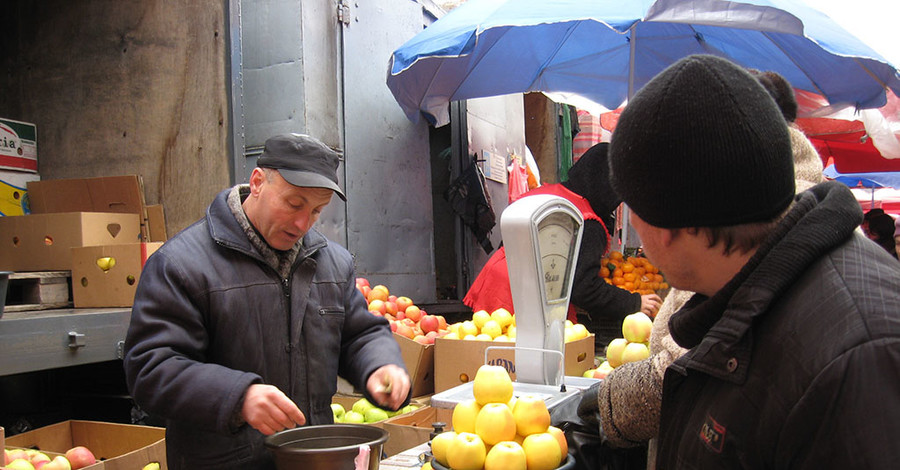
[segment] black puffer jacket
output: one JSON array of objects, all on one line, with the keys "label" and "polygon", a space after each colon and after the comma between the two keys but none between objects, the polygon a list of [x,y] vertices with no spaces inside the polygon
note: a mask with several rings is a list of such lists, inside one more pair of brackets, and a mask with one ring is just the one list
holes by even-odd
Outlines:
[{"label": "black puffer jacket", "polygon": [[669,367],[664,380],[658,468],[752,468],[756,469],[895,468],[900,459],[900,379],[900,263],[855,230],[863,215],[848,188],[833,182],[820,184],[802,194],[776,232],[734,279],[710,299],[695,298],[668,323],[673,337],[682,347],[693,348]]},{"label": "black puffer jacket", "polygon": [[314,229],[305,236],[290,277],[282,280],[252,245],[225,202],[230,189],[220,193],[208,209],[206,218],[177,234],[148,259],[137,290],[126,345],[125,368],[129,389],[136,402],[150,413],[167,419],[168,468],[173,469],[275,468],[259,432],[244,424],[235,430],[233,421],[246,388],[255,382],[275,385],[299,406],[310,424],[332,423],[330,404],[336,389],[338,373],[362,390],[370,373],[387,364],[403,365],[398,346],[385,320],[369,314],[356,287],[352,258],[344,248],[329,242]]}]

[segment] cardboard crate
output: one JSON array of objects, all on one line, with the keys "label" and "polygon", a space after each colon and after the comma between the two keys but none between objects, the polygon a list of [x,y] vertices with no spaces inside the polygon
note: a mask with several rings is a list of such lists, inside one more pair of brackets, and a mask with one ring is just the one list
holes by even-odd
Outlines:
[{"label": "cardboard crate", "polygon": [[132,470],[139,469],[151,462],[159,462],[162,469],[166,469],[165,428],[90,421],[71,420],[58,423],[6,438],[6,445],[12,447],[33,448],[48,452],[63,453],[75,446],[84,446],[91,450],[100,462],[83,468],[93,470]]},{"label": "cardboard crate", "polygon": [[452,410],[425,406],[410,413],[393,417],[385,421],[384,427],[390,434],[392,439],[405,450],[429,441],[430,435],[434,430],[433,423],[444,423],[443,430],[447,431],[451,429]]},{"label": "cardboard crate", "polygon": [[[93,246],[72,248],[72,285],[74,304],[75,308],[98,307],[129,307],[133,305],[134,296],[143,266],[149,256],[161,246],[162,242],[136,243],[115,245]],[[98,259],[112,257],[116,263],[105,272],[98,264]]]},{"label": "cardboard crate", "polygon": [[434,393],[434,345],[429,344],[427,345],[419,343],[408,338],[394,333],[394,337],[399,344],[403,361],[410,376],[412,393],[412,397],[421,396]]},{"label": "cardboard crate", "polygon": [[36,214],[67,212],[106,212],[139,214],[142,239],[134,241],[166,241],[162,205],[146,206],[142,178],[137,175],[116,176],[46,180],[27,182],[27,188],[31,213]]},{"label": "cardboard crate", "polygon": [[15,271],[72,271],[71,248],[85,246],[122,244],[140,242],[140,220],[138,214],[83,212],[37,214],[7,217],[0,217],[0,269]]},{"label": "cardboard crate", "polygon": [[37,133],[35,124],[0,117],[0,168],[36,173],[38,168],[37,163]]},{"label": "cardboard crate", "polygon": [[[434,362],[435,366],[435,394],[473,380],[478,368],[485,363],[485,348],[492,346],[515,346],[515,343],[457,340],[453,339],[437,338],[435,344]],[[565,344],[565,357],[564,361],[565,375],[570,376],[581,376],[584,372],[593,366],[594,358],[594,334]],[[496,365],[502,365],[509,372],[511,377],[515,380],[515,351],[507,349],[491,351],[487,362]]]}]

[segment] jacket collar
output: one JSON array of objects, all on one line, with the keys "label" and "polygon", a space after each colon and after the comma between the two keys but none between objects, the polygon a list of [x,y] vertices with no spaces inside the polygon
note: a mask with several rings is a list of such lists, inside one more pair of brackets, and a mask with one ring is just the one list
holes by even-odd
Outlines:
[{"label": "jacket collar", "polygon": [[797,195],[792,208],[741,271],[718,292],[709,298],[698,294],[670,319],[669,325],[672,336],[679,345],[691,349],[678,363],[702,371],[719,378],[739,383],[746,378],[752,351],[752,322],[766,314],[772,305],[810,265],[845,241],[862,221],[862,212],[852,193],[841,183],[825,182]]}]

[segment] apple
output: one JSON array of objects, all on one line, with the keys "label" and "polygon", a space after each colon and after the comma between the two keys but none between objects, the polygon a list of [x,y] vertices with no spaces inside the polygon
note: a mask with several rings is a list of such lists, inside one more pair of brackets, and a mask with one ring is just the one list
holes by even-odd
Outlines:
[{"label": "apple", "polygon": [[158,462],[151,462],[140,469],[143,470],[160,470],[160,463]]},{"label": "apple", "polygon": [[489,335],[491,338],[491,340],[501,335],[503,332],[501,325],[494,319],[491,319],[484,323],[481,329],[481,333]]},{"label": "apple", "polygon": [[5,458],[6,458],[5,464],[10,463],[15,460],[20,459],[28,461],[30,457],[24,449],[12,449],[10,450],[4,449],[6,452]]},{"label": "apple", "polygon": [[483,310],[479,310],[473,313],[472,321],[477,327],[480,330],[487,321],[491,319],[491,315],[487,311]]},{"label": "apple", "polygon": [[108,271],[115,266],[116,262],[115,258],[111,257],[101,257],[96,260],[97,266],[104,272]]},{"label": "apple", "polygon": [[424,345],[431,344],[434,342],[433,337],[430,339],[426,336],[419,334],[418,334],[414,336],[413,341],[417,342]]},{"label": "apple", "polygon": [[560,428],[553,426],[549,426],[547,432],[554,436],[557,440],[560,446],[561,450],[561,460],[560,464],[564,463],[567,458],[568,452],[568,444],[564,432]]},{"label": "apple", "polygon": [[398,322],[395,332],[400,335],[412,339],[415,337],[415,333],[412,327],[407,324],[402,322]]},{"label": "apple", "polygon": [[625,348],[622,354],[622,362],[627,363],[639,361],[648,358],[650,354],[647,346],[643,343],[628,343]]},{"label": "apple", "polygon": [[378,299],[372,299],[368,304],[368,311],[376,311],[382,314],[389,313],[387,310],[385,301]]},{"label": "apple", "polygon": [[390,327],[392,332],[396,332],[398,328],[399,323],[393,320],[389,320]]},{"label": "apple", "polygon": [[371,408],[376,406],[365,398],[361,398],[354,402],[351,408],[351,410],[363,415]]},{"label": "apple", "polygon": [[343,420],[344,423],[356,423],[360,424],[365,422],[365,418],[363,414],[360,413],[351,409],[351,410],[346,411]]},{"label": "apple", "polygon": [[388,296],[388,301],[390,302],[394,302],[396,305],[397,296],[392,294]]},{"label": "apple", "polygon": [[423,311],[419,307],[415,305],[411,305],[404,311],[405,317],[417,322],[421,319],[423,315]]},{"label": "apple", "polygon": [[605,379],[608,375],[614,369],[608,361],[604,361],[601,365],[596,368],[593,375],[593,378],[601,379]]},{"label": "apple", "polygon": [[44,464],[41,468],[41,470],[71,470],[71,465],[69,461],[63,456],[56,456],[49,462]]},{"label": "apple", "polygon": [[370,286],[369,282],[366,278],[362,277],[357,277],[355,281],[357,286]]},{"label": "apple", "polygon": [[484,463],[484,470],[527,470],[527,464],[525,452],[521,445],[513,441],[504,441],[494,445],[487,454]]},{"label": "apple", "polygon": [[3,464],[4,466],[12,460],[9,457],[10,450],[9,452],[9,450],[4,448],[4,456],[2,464]]},{"label": "apple", "polygon": [[371,289],[367,296],[367,300],[370,304],[374,299],[375,300],[387,301],[389,294],[386,288],[380,290],[377,285],[376,287]]},{"label": "apple", "polygon": [[372,407],[365,412],[364,417],[364,421],[367,423],[372,423],[382,421],[389,418],[387,411],[377,407]]},{"label": "apple", "polygon": [[495,445],[500,442],[512,440],[515,436],[516,432],[516,422],[510,409],[505,403],[487,403],[481,409],[476,417],[475,428],[475,433],[480,436],[485,444],[490,445]]},{"label": "apple", "polygon": [[25,451],[29,456],[29,460],[36,469],[51,461],[50,457],[43,453],[37,450],[29,449]]},{"label": "apple", "polygon": [[574,338],[576,340],[582,339],[588,337],[590,333],[585,325],[580,323],[578,323],[573,325],[572,329]]},{"label": "apple", "polygon": [[513,323],[512,314],[506,309],[501,307],[493,311],[490,315],[493,320],[497,321],[504,330],[509,327]]},{"label": "apple", "polygon": [[384,301],[385,309],[385,313],[388,313],[394,315],[398,312],[398,309],[395,303],[389,300],[385,302]]},{"label": "apple", "polygon": [[475,335],[479,334],[480,328],[471,320],[464,320],[459,327],[458,335],[462,337],[469,335]]},{"label": "apple", "polygon": [[419,325],[424,332],[438,331],[440,328],[440,324],[439,319],[435,316],[431,315],[427,315],[420,318]]},{"label": "apple", "polygon": [[341,422],[346,412],[346,411],[342,405],[338,403],[332,403],[331,406],[333,413],[335,423],[336,422]]},{"label": "apple", "polygon": [[482,406],[488,403],[507,403],[513,395],[513,385],[508,372],[502,366],[486,365],[481,365],[477,371],[473,383],[473,392],[475,400]]},{"label": "apple", "polygon": [[440,315],[432,315],[437,318],[439,322],[439,328],[440,330],[444,330],[448,329],[448,325],[446,320],[444,316]]},{"label": "apple", "polygon": [[517,398],[513,412],[516,425],[517,434],[524,436],[546,432],[551,423],[551,418],[548,410],[546,404],[543,399],[535,395],[524,395]]},{"label": "apple", "polygon": [[386,299],[390,296],[390,292],[389,290],[386,286],[379,284],[371,288],[374,290],[379,290],[383,292],[385,297],[384,300],[388,300]]},{"label": "apple", "polygon": [[622,354],[628,342],[625,338],[615,338],[608,344],[606,351],[606,356],[607,360],[613,368],[617,367],[622,364]]},{"label": "apple", "polygon": [[453,431],[445,431],[435,436],[431,441],[431,446],[432,454],[435,460],[445,467],[449,466],[449,463],[447,459],[450,443],[456,438],[457,433]]},{"label": "apple", "polygon": [[360,290],[363,296],[366,300],[366,302],[368,302],[369,294],[370,294],[372,289],[368,286],[363,286]]},{"label": "apple", "polygon": [[400,296],[396,298],[396,303],[398,311],[404,311],[409,307],[414,304],[411,298],[404,296]]},{"label": "apple", "polygon": [[96,463],[96,459],[93,453],[87,448],[83,446],[77,446],[66,451],[65,456],[71,465],[72,470],[77,470],[83,467]]},{"label": "apple", "polygon": [[22,458],[17,458],[8,463],[4,468],[8,470],[36,470],[32,464],[29,460]]},{"label": "apple", "polygon": [[429,341],[428,345],[429,344],[434,344],[435,339],[439,337],[441,337],[440,333],[436,331],[430,331],[425,334],[426,339],[427,337]]},{"label": "apple", "polygon": [[516,337],[517,328],[515,324],[511,325],[507,328],[506,336],[510,338],[511,339],[515,339]]},{"label": "apple", "polygon": [[557,468],[562,460],[561,448],[559,443],[553,435],[547,432],[525,436],[522,445],[526,455],[527,466],[528,470],[552,470]]},{"label": "apple", "polygon": [[622,326],[623,337],[628,341],[634,343],[642,343],[649,340],[652,328],[652,321],[647,315],[642,312],[635,312],[625,317]]},{"label": "apple", "polygon": [[475,340],[482,341],[489,341],[487,342],[493,341],[493,337],[490,335],[486,333],[480,333],[477,335],[475,335]]},{"label": "apple", "polygon": [[452,429],[458,433],[466,432],[474,433],[476,421],[478,415],[481,409],[481,405],[474,399],[469,399],[458,403],[454,406],[451,418]]},{"label": "apple", "polygon": [[486,448],[484,443],[480,437],[476,434],[467,432],[458,433],[451,443],[448,450],[448,462],[451,468],[455,470],[482,470],[486,455]]}]

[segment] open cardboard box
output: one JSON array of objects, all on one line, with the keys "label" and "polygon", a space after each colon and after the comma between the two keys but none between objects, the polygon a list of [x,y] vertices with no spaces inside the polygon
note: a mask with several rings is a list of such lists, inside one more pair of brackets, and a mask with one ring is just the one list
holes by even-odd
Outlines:
[{"label": "open cardboard box", "polygon": [[137,470],[151,462],[159,462],[162,469],[167,469],[166,459],[165,428],[91,421],[69,420],[40,428],[35,430],[7,437],[5,445],[13,447],[32,448],[48,452],[63,454],[69,449],[76,446],[84,446],[92,451],[99,462],[84,468],[91,470]]},{"label": "open cardboard box", "polygon": [[412,396],[416,397],[434,393],[434,345],[428,344],[422,344],[412,340],[404,336],[394,333],[394,338],[399,344],[403,361],[410,376],[412,393]]},{"label": "open cardboard box", "polygon": [[[414,446],[409,444],[399,435],[395,437],[386,426],[386,423],[392,419],[413,414],[424,408],[431,408],[412,401],[410,402],[421,407],[411,412],[392,417],[387,420],[371,423],[364,423],[364,424],[387,430],[390,435],[388,441],[384,444],[383,449],[384,453],[389,457],[397,454]],[[332,403],[336,403],[342,405],[345,410],[351,410],[354,403],[364,397],[355,395],[335,395],[332,399]]]},{"label": "open cardboard box", "polygon": [[[129,307],[133,305],[134,296],[143,266],[149,256],[161,246],[163,242],[153,242],[81,247],[71,248],[72,266],[72,284],[74,304],[75,308],[98,307]],[[107,257],[115,259],[115,264],[107,270],[103,270],[98,264],[98,260]]]},{"label": "open cardboard box", "polygon": [[[485,350],[490,346],[514,347],[515,343],[476,341],[436,338],[434,352],[435,377],[434,382],[435,394],[473,380],[479,367],[485,364]],[[593,365],[595,346],[593,333],[585,338],[565,343],[564,362],[565,376],[580,376]],[[515,381],[515,351],[510,349],[490,350],[487,363],[502,366],[508,371],[511,377]]]},{"label": "open cardboard box", "polygon": [[72,267],[71,247],[135,243],[140,241],[140,217],[136,214],[88,212],[69,212],[67,213],[38,214],[4,217],[0,217],[0,270],[23,271],[70,271]]},{"label": "open cardboard box", "polygon": [[138,175],[114,176],[86,178],[57,179],[27,182],[30,209],[32,214],[40,214],[64,212],[105,212],[138,214],[140,219],[141,241],[165,241],[167,237],[162,206],[158,205],[146,206],[142,178]]},{"label": "open cardboard box", "polygon": [[452,409],[426,406],[409,413],[393,417],[385,421],[384,428],[398,444],[408,449],[429,441],[431,433],[435,430],[433,423],[444,423],[442,430],[447,431],[451,429]]}]

